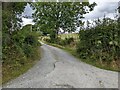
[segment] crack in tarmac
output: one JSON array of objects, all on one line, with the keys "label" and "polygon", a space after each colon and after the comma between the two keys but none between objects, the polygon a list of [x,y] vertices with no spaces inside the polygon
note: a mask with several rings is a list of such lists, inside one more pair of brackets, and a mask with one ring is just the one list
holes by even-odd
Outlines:
[{"label": "crack in tarmac", "polygon": [[51,71],[45,75],[45,79],[47,77],[55,70],[56,66],[55,64],[60,61],[56,61],[53,65],[53,67],[54,67],[52,71]]},{"label": "crack in tarmac", "polygon": [[59,58],[56,54],[51,51],[51,52],[54,56],[55,62],[53,64],[53,70],[46,74],[45,78],[49,76],[55,69],[56,67],[56,63],[60,61],[58,61],[59,59]]},{"label": "crack in tarmac", "polygon": [[[30,87],[37,88],[47,88],[49,87],[54,88],[55,86],[59,88],[80,88],[117,88],[118,86],[118,73],[116,72],[109,71],[100,69],[87,64],[81,62],[77,60],[77,59],[66,52],[58,48],[52,46],[46,45],[43,44],[42,49],[42,57],[40,61],[32,68],[27,72],[11,82],[7,86],[8,86],[7,88],[26,88]],[[5,85],[4,88],[6,88],[6,87]],[[27,78],[22,78],[25,77]],[[56,83],[58,84],[55,84]]]}]

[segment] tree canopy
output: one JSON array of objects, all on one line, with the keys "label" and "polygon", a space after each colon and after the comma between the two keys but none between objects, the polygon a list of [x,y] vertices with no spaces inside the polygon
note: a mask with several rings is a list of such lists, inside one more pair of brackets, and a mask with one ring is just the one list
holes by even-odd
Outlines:
[{"label": "tree canopy", "polygon": [[38,34],[35,32],[31,32],[30,30],[31,26],[30,25],[24,26],[21,30],[22,14],[27,3],[25,2],[3,2],[2,5],[2,72],[3,76],[2,79],[2,83],[4,83],[18,76],[27,70],[28,70],[28,66],[30,69],[30,63],[32,64],[36,60],[39,58],[40,52],[38,50],[40,45],[38,41]]},{"label": "tree canopy", "polygon": [[79,27],[82,23],[81,18],[83,18],[83,14],[89,13],[89,12],[93,10],[94,6],[96,5],[95,3],[91,4],[90,4],[87,2],[80,2],[82,3],[78,2],[49,2],[51,3],[45,2],[35,2],[37,3],[33,3],[32,5],[36,11],[35,12],[33,15],[34,21],[41,31],[46,32],[44,31],[48,31],[48,33],[54,33],[54,38],[56,37],[55,34],[56,36],[59,32],[59,31],[61,27],[64,31],[64,32],[68,31],[66,32],[71,32],[76,30],[76,27]]}]

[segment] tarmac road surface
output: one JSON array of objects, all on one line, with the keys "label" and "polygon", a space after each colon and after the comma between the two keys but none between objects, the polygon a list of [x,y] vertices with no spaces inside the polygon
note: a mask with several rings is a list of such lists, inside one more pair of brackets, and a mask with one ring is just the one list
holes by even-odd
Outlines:
[{"label": "tarmac road surface", "polygon": [[109,71],[97,68],[93,66],[87,64],[77,59],[73,56],[63,50],[60,49],[55,47],[44,44],[41,47],[42,57],[40,61],[34,66],[24,74],[13,80],[9,82],[5,85],[3,85],[3,88],[118,88],[118,72]]}]

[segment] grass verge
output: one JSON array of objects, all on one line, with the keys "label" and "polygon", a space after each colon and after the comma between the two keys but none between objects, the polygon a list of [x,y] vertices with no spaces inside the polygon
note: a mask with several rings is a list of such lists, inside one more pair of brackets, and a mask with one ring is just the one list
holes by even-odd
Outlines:
[{"label": "grass verge", "polygon": [[72,48],[68,46],[66,47],[56,44],[44,42],[47,43],[49,45],[51,45],[57,47],[66,51],[72,55],[77,58],[81,61],[91,65],[99,68],[102,69],[114,71],[120,72],[120,69],[116,68],[112,68],[111,66],[105,65],[101,65],[100,62],[92,61],[94,60],[82,59],[80,58],[75,49],[76,48]]},{"label": "grass verge", "polygon": [[13,56],[16,57],[16,62],[12,63],[11,62],[7,64],[3,64],[2,69],[2,85],[3,85],[11,80],[16,78],[20,76],[21,75],[26,72],[32,67],[39,61],[41,56],[40,52],[40,48],[35,48],[37,49],[35,53],[37,53],[35,58],[34,59],[30,58],[32,59],[28,58],[21,59],[23,60],[22,63],[17,61],[18,56],[17,58],[17,56]]}]

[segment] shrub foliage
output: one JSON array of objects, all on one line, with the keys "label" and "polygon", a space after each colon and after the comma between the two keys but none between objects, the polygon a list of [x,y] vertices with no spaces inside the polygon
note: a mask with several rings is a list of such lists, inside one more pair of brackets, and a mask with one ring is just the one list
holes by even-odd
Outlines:
[{"label": "shrub foliage", "polygon": [[24,72],[29,68],[31,67],[30,65],[39,58],[40,50],[38,49],[40,45],[38,41],[38,39],[39,35],[35,32],[30,29],[31,25],[27,25],[20,29],[21,27],[20,23],[21,21],[21,17],[20,19],[22,12],[23,12],[26,5],[26,3],[24,2],[14,3],[9,2],[5,2],[3,3],[2,4],[3,8],[2,9],[2,25],[3,23],[2,32],[2,74],[3,80],[2,78],[2,83],[4,83],[10,80],[11,79],[16,77]]},{"label": "shrub foliage", "polygon": [[79,43],[77,46],[77,53],[78,53],[80,58],[87,59],[94,61],[100,62],[102,64],[106,62],[109,64],[115,62],[115,65],[120,66],[118,62],[120,62],[120,23],[118,21],[110,19],[111,18],[104,18],[103,20],[99,20],[99,18],[96,22],[95,20],[96,24],[95,26],[90,28],[88,27],[85,29],[80,30],[79,35],[80,42]]}]

